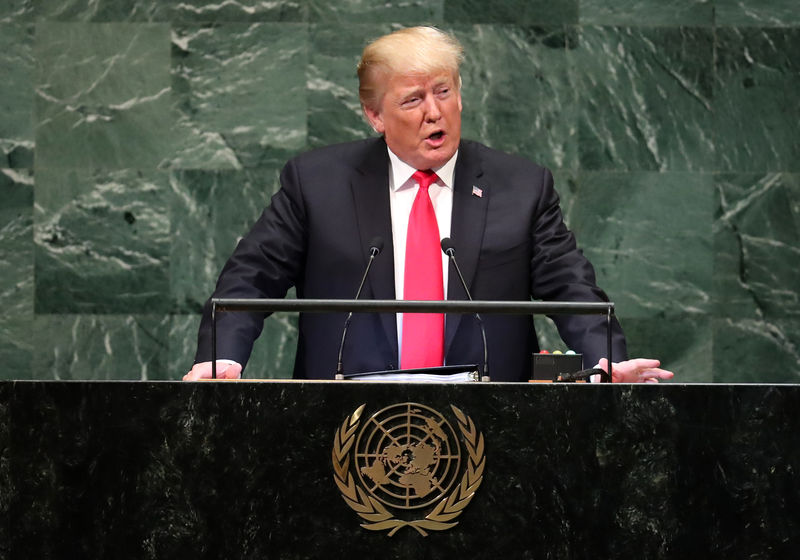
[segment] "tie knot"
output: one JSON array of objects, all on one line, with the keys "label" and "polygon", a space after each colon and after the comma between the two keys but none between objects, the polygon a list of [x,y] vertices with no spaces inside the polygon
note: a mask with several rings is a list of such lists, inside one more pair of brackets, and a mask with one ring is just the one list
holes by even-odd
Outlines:
[{"label": "tie knot", "polygon": [[426,189],[433,183],[438,179],[436,173],[430,170],[426,170],[422,171],[418,170],[411,176],[416,180],[419,185],[421,189]]}]

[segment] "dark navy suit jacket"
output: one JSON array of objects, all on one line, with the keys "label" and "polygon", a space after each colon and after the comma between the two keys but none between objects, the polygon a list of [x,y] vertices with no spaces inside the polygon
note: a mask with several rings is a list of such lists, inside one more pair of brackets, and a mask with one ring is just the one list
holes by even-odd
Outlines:
[{"label": "dark navy suit jacket", "polygon": [[[281,174],[281,188],[250,232],[241,241],[222,271],[213,297],[282,298],[293,285],[299,297],[353,299],[367,262],[369,243],[377,235],[384,240],[384,250],[374,261],[361,299],[395,299],[387,149],[382,137],[316,149],[288,161]],[[596,284],[594,271],[564,224],[550,171],[523,158],[506,154],[474,142],[461,141],[455,169],[451,234],[462,272],[475,300],[528,300],[607,301],[607,297]],[[489,315],[483,317],[487,334],[491,376],[494,381],[523,381],[529,378],[531,353],[538,350],[531,316]],[[356,314],[352,320],[344,353],[345,373],[393,369],[398,366],[397,332],[394,314]],[[344,318],[344,314],[301,314],[294,376],[298,378],[333,378]],[[253,343],[263,329],[263,314],[220,313],[217,322],[217,356],[247,363]],[[606,354],[605,316],[553,316],[566,345],[584,355],[584,365],[590,367]],[[447,364],[482,364],[483,356],[481,337],[475,319],[471,315],[451,314],[446,317],[445,358]],[[210,360],[210,306],[207,302],[199,332],[196,362]],[[615,320],[613,342],[614,361],[626,358],[625,337]],[[450,270],[448,299],[468,299],[455,273]]]}]

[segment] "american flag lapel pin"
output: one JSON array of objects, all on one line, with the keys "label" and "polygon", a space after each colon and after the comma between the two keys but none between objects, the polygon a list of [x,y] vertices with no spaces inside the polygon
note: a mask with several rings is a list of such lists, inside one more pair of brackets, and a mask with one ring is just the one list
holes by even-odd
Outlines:
[{"label": "american flag lapel pin", "polygon": [[483,190],[477,186],[473,186],[472,189],[472,195],[479,197],[477,198],[482,198],[483,194]]}]

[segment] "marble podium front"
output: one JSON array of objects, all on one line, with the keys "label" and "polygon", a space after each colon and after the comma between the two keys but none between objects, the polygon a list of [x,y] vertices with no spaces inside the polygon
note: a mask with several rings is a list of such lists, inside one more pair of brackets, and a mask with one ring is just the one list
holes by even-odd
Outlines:
[{"label": "marble podium front", "polygon": [[[664,385],[658,386],[502,384],[419,385],[347,382],[238,382],[1,382],[0,390],[0,558],[411,558],[678,558],[701,557],[774,558],[791,556],[800,542],[800,385]],[[331,459],[335,433],[353,410],[366,403],[365,416],[393,403],[416,402],[448,414],[454,404],[472,419],[484,436],[486,466],[482,484],[454,528],[423,536],[406,526],[390,537],[386,531],[366,531],[335,483]]]}]

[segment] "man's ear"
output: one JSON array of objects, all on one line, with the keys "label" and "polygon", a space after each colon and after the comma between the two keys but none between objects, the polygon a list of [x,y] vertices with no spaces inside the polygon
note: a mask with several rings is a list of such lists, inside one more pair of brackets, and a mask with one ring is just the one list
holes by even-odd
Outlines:
[{"label": "man's ear", "polygon": [[362,105],[362,109],[365,116],[370,124],[374,130],[380,134],[384,133],[385,129],[382,117],[379,111],[374,110],[370,108],[365,105]]}]

